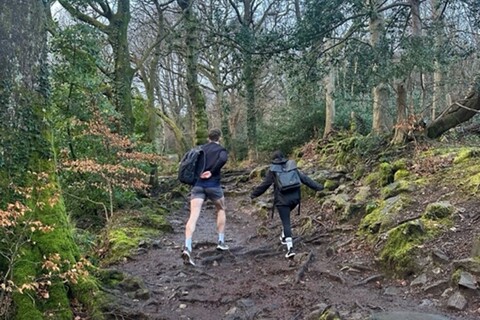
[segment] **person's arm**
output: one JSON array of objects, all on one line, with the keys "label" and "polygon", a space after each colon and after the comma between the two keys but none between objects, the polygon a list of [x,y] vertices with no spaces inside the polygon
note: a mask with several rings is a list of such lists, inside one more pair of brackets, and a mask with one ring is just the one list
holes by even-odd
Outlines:
[{"label": "person's arm", "polygon": [[273,184],[274,180],[273,172],[272,172],[269,170],[268,170],[261,184],[254,188],[250,196],[251,199],[255,198],[261,195]]},{"label": "person's arm", "polygon": [[302,183],[306,185],[310,188],[316,191],[321,191],[324,189],[323,185],[320,184],[315,181],[303,173],[299,170],[298,170],[300,177]]},{"label": "person's arm", "polygon": [[217,160],[213,166],[210,171],[213,173],[218,172],[221,170],[221,169],[226,163],[228,159],[228,154],[226,150],[225,149],[221,151],[220,151],[219,155],[217,159]]}]

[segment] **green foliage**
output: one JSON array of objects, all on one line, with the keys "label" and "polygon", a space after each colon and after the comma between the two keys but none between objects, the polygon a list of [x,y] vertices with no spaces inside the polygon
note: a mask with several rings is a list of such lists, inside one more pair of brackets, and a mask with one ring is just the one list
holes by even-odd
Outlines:
[{"label": "green foliage", "polygon": [[297,146],[305,143],[313,138],[319,127],[323,126],[322,116],[322,112],[318,106],[311,106],[301,111],[297,108],[285,107],[279,107],[273,115],[271,120],[267,123],[262,124],[259,129],[259,151],[283,150],[285,153],[289,153]]}]

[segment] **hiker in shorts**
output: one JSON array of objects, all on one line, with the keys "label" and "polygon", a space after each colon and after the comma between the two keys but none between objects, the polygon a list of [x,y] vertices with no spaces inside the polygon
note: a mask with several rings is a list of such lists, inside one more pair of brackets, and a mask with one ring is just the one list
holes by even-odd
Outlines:
[{"label": "hiker in shorts", "polygon": [[[261,195],[273,184],[274,186],[274,198],[273,209],[276,208],[279,214],[283,226],[280,238],[281,243],[287,246],[286,258],[293,258],[295,254],[293,247],[290,213],[295,207],[300,205],[301,195],[301,190],[300,185],[303,184],[314,190],[319,191],[323,190],[323,186],[313,180],[296,168],[295,161],[286,159],[281,151],[275,151],[272,155],[272,161],[269,169],[260,185],[254,188],[249,198],[253,199]],[[281,191],[277,180],[278,176],[277,172],[284,170],[288,167],[292,167],[298,172],[299,184],[293,188],[285,191]]]},{"label": "hiker in shorts", "polygon": [[225,237],[224,233],[226,221],[225,200],[222,187],[220,182],[221,178],[221,170],[228,160],[228,153],[224,147],[220,145],[219,140],[222,132],[218,129],[210,129],[208,136],[208,143],[201,146],[205,156],[201,156],[198,163],[198,167],[203,169],[191,190],[190,211],[190,215],[185,230],[185,244],[182,255],[185,264],[195,265],[192,256],[192,237],[196,227],[196,224],[201,212],[202,206],[205,200],[210,199],[215,205],[217,216],[217,221],[218,241],[217,250],[227,250],[229,249],[225,242]]}]

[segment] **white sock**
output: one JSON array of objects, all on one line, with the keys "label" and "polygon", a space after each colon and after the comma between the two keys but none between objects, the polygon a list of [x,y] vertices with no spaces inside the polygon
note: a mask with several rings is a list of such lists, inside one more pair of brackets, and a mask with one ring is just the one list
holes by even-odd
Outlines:
[{"label": "white sock", "polygon": [[288,237],[284,240],[286,240],[287,248],[287,250],[289,250],[293,248],[293,242],[291,237]]}]

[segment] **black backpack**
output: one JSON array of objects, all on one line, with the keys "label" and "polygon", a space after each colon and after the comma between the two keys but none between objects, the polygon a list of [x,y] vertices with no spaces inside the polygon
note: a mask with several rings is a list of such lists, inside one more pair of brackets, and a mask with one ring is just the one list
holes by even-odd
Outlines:
[{"label": "black backpack", "polygon": [[202,146],[198,146],[191,149],[187,152],[183,156],[180,163],[178,173],[178,180],[183,183],[190,185],[194,185],[198,178],[201,172],[198,167],[199,160],[201,155],[205,156]]},{"label": "black backpack", "polygon": [[275,182],[277,187],[280,192],[284,193],[300,187],[302,183],[299,175],[295,161],[289,159],[284,165],[280,165],[276,164],[271,165],[270,170],[274,173],[275,177]]}]

